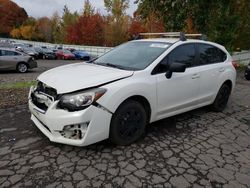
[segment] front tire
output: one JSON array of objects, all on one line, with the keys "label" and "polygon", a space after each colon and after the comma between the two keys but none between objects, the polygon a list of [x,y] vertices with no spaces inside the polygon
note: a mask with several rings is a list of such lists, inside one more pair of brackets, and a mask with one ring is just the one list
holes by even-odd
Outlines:
[{"label": "front tire", "polygon": [[26,73],[28,70],[28,66],[24,63],[19,63],[17,66],[17,71],[20,73]]},{"label": "front tire", "polygon": [[221,112],[225,109],[231,92],[231,88],[227,84],[223,84],[220,89],[215,99],[215,100],[211,106],[211,108],[212,110],[217,112]]},{"label": "front tire", "polygon": [[110,130],[110,140],[117,145],[129,145],[136,141],[141,137],[144,135],[147,122],[147,114],[143,106],[143,105],[136,101],[130,100],[121,105],[116,111],[113,116],[111,121]]}]

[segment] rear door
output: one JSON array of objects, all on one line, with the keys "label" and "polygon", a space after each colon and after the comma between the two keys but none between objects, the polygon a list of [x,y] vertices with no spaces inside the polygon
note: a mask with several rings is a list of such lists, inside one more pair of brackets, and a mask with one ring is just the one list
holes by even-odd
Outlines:
[{"label": "rear door", "polygon": [[[154,76],[156,76],[157,86],[157,119],[160,119],[183,112],[187,111],[191,109],[197,105],[197,98],[200,82],[200,73],[198,67],[192,67],[195,63],[196,59],[196,55],[195,44],[189,43],[188,44],[184,44],[173,49],[156,68],[153,72]],[[167,79],[165,75],[167,68],[169,64],[174,63],[172,62],[186,64],[187,68],[184,73],[174,73],[170,79]]]},{"label": "rear door", "polygon": [[198,57],[197,66],[199,67],[201,76],[200,79],[201,83],[200,85],[199,96],[201,103],[211,103],[211,102],[218,91],[217,91],[220,86],[218,85],[219,83],[220,78],[221,74],[223,74],[225,70],[225,62],[227,58],[227,55],[221,50],[215,46],[209,44],[201,43],[197,43]]}]

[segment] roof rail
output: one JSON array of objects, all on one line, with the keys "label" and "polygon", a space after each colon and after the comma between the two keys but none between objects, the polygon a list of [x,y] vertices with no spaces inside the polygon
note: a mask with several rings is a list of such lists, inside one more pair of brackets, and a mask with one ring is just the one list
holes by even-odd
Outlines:
[{"label": "roof rail", "polygon": [[139,36],[158,36],[156,35],[163,37],[176,37],[180,38],[181,41],[186,41],[187,37],[200,37],[201,40],[207,40],[207,36],[203,34],[186,34],[183,32],[165,32],[161,33],[140,33]]}]

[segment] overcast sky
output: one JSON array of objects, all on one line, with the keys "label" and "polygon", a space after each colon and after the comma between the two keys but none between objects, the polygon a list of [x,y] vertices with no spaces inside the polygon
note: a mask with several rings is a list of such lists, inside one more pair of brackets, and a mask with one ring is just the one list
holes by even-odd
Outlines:
[{"label": "overcast sky", "polygon": [[[82,11],[84,2],[84,0],[11,0],[14,2],[18,4],[19,6],[24,8],[27,12],[29,16],[32,16],[37,18],[46,16],[48,17],[52,16],[55,11],[56,11],[61,14],[63,9],[64,5],[67,5],[71,11]],[[103,14],[107,14],[106,13],[104,5],[103,0],[90,0],[91,4]],[[134,0],[130,0],[130,7],[127,12],[128,14],[132,15],[135,10],[136,10],[136,5],[134,4]]]}]

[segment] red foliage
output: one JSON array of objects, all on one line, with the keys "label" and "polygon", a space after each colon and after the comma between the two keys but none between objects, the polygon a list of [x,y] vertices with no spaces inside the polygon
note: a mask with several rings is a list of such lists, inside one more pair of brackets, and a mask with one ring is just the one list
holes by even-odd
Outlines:
[{"label": "red foliage", "polygon": [[129,27],[128,32],[130,37],[132,38],[140,33],[147,32],[147,29],[146,28],[139,20],[133,19]]},{"label": "red foliage", "polygon": [[104,20],[102,16],[98,13],[97,13],[93,15],[82,15],[75,24],[71,25],[67,29],[66,37],[65,38],[66,42],[74,44],[94,45],[103,45],[104,39]]},{"label": "red foliage", "polygon": [[9,0],[0,0],[0,35],[3,35],[8,36],[12,29],[13,29],[17,26],[20,26],[28,17],[28,16],[25,10],[17,5],[17,4]]}]

